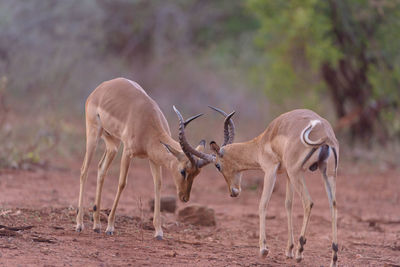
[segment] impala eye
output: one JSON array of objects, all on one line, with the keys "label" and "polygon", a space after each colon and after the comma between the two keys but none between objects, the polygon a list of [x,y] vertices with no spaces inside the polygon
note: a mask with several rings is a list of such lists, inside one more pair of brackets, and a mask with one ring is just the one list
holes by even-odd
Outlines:
[{"label": "impala eye", "polygon": [[184,169],[180,171],[180,172],[184,179],[185,177],[186,179],[186,171]]},{"label": "impala eye", "polygon": [[219,170],[217,171],[221,171],[221,168],[219,163],[215,164],[215,167]]}]

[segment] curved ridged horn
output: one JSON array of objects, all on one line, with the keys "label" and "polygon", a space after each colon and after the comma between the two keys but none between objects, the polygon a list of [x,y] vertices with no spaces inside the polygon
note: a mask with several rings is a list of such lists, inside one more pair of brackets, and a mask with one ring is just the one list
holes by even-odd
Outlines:
[{"label": "curved ridged horn", "polygon": [[[191,117],[185,121],[183,118],[181,114],[175,106],[173,106],[173,108],[177,115],[180,123],[179,124],[179,142],[182,149],[182,150],[191,162],[193,166],[197,165],[200,168],[213,161],[214,159],[215,158],[211,155],[198,151],[192,147],[190,145],[187,140],[185,136],[184,130],[187,125],[192,121],[197,118],[203,115],[204,114],[199,114],[195,116]],[[197,160],[192,156],[194,155],[200,158],[202,160]]]},{"label": "curved ridged horn", "polygon": [[233,143],[234,139],[235,132],[235,128],[233,120],[231,119],[232,117],[235,113],[235,111],[234,111],[229,114],[218,108],[210,106],[207,106],[210,108],[216,111],[221,114],[225,117],[224,126],[224,144],[223,142],[222,146]]}]

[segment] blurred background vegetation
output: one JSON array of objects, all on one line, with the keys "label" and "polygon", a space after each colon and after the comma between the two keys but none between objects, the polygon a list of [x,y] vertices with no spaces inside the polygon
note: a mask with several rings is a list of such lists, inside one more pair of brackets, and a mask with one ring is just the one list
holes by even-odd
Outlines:
[{"label": "blurred background vegetation", "polygon": [[[227,110],[236,110],[238,141],[253,137],[262,132],[271,120],[279,114],[295,108],[310,108],[327,118],[332,124],[342,144],[349,144],[349,151],[357,151],[356,146],[371,149],[375,147],[385,155],[399,153],[400,123],[400,46],[400,0],[292,0],[284,1],[262,0],[91,0],[1,0],[0,5],[0,167],[24,167],[57,159],[82,159],[84,151],[84,104],[87,96],[102,81],[122,76],[137,81],[157,101],[167,117],[175,138],[177,121],[171,107],[176,104],[187,117],[200,112],[207,112],[207,118],[200,119],[188,129],[192,142],[205,137],[209,140],[222,138],[222,118],[207,110],[207,105],[215,105]],[[366,154],[359,151],[358,156]]]}]

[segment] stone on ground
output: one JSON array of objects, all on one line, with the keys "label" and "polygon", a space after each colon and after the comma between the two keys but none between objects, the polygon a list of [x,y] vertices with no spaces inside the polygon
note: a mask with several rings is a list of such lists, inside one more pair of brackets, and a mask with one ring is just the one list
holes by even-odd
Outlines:
[{"label": "stone on ground", "polygon": [[205,206],[196,205],[193,205],[186,207],[178,211],[178,220],[183,223],[186,223],[194,225],[205,226],[215,226],[216,224],[216,219],[214,210]]},{"label": "stone on ground", "polygon": [[[175,196],[165,196],[160,198],[160,210],[163,211],[174,213],[176,209],[177,206],[176,201],[177,201]],[[154,211],[154,199],[153,199],[149,201],[149,203],[151,211]]]}]

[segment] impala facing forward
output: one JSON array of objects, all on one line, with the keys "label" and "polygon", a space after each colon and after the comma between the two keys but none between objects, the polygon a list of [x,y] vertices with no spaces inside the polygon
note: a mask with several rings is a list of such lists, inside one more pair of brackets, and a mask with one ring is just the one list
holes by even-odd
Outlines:
[{"label": "impala facing forward", "polygon": [[190,146],[185,137],[184,129],[187,124],[202,114],[192,117],[185,121],[178,110],[173,107],[180,121],[179,132],[179,143],[172,139],[168,123],[156,102],[148,96],[146,92],[136,83],[124,78],[118,78],[103,83],[96,88],[87,99],[86,106],[86,153],[81,172],[80,183],[79,206],[76,229],[79,232],[83,230],[83,196],[90,162],[100,137],[105,141],[106,148],[98,167],[97,185],[94,209],[94,231],[100,232],[100,206],[101,194],[105,176],[118,150],[121,141],[123,145],[118,190],[109,216],[106,233],[110,235],[114,233],[115,214],[121,193],[126,186],[128,169],[131,159],[135,157],[148,158],[155,187],[155,202],[153,222],[155,229],[155,235],[156,239],[162,239],[163,235],[161,226],[160,211],[161,167],[164,167],[171,171],[180,200],[186,203],[189,199],[191,188],[194,179],[199,173],[201,168],[214,159],[200,151],[204,149],[204,141],[195,149]]},{"label": "impala facing forward", "polygon": [[335,194],[335,189],[339,151],[339,145],[331,126],[327,121],[312,111],[308,110],[296,110],[283,114],[271,122],[265,131],[257,137],[247,142],[241,143],[233,143],[234,135],[234,124],[231,118],[234,112],[228,115],[220,109],[210,107],[226,117],[224,125],[224,142],[221,148],[214,142],[210,142],[210,147],[216,154],[215,166],[223,175],[228,185],[232,197],[238,196],[240,192],[241,172],[252,169],[262,169],[265,173],[263,191],[259,206],[260,232],[259,243],[261,256],[266,256],[268,252],[265,229],[266,210],[275,182],[277,172],[284,173],[287,177],[285,205],[288,219],[288,242],[286,252],[287,258],[293,258],[294,242],[293,238],[292,211],[293,187],[297,192],[302,200],[304,212],[303,223],[297,249],[296,260],[300,262],[303,257],[303,250],[306,243],[306,231],[310,216],[313,203],[307,189],[304,179],[305,173],[308,169],[312,171],[319,169],[323,176],[331,210],[332,222],[332,233],[333,237],[331,266],[336,266],[338,246],[337,241],[337,212]]}]

